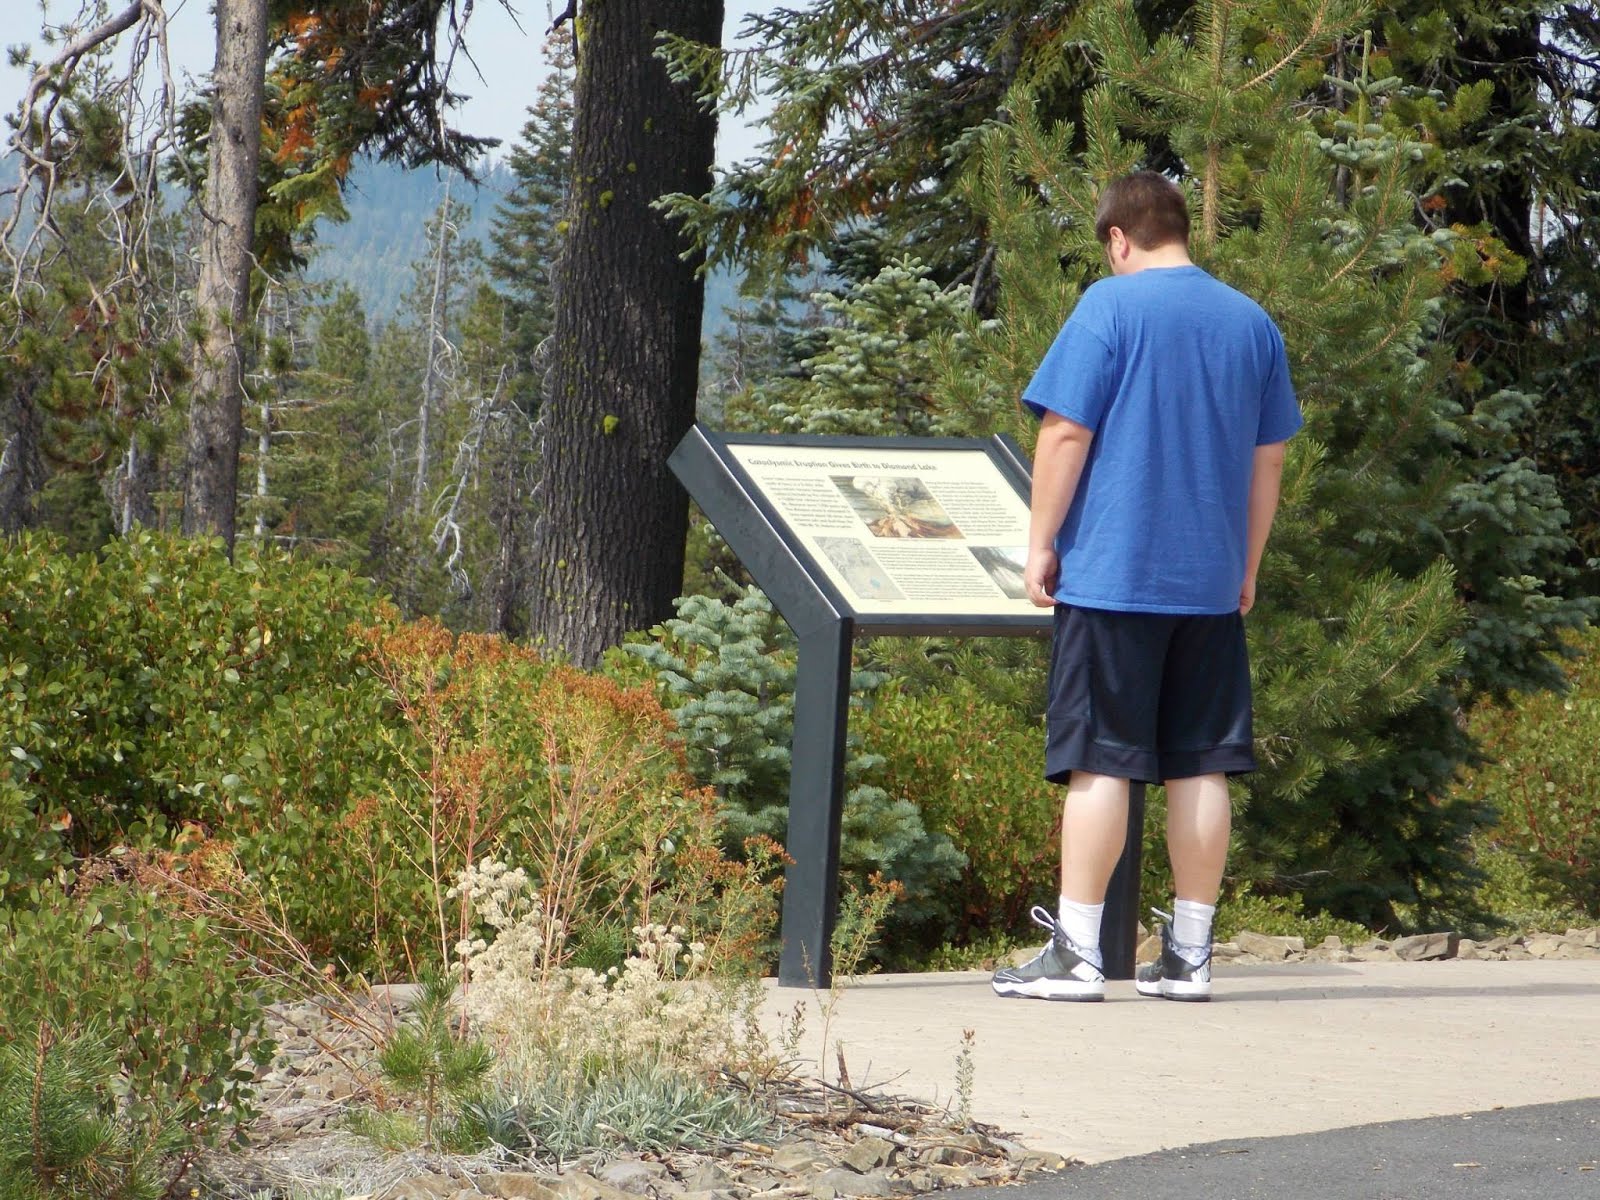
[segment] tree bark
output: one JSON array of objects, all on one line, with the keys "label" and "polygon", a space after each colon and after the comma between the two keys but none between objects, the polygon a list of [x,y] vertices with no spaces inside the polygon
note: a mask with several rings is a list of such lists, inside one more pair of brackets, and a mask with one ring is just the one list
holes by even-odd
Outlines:
[{"label": "tree bark", "polygon": [[666,618],[681,587],[688,498],[666,467],[667,455],[694,421],[703,298],[699,255],[683,258],[687,241],[651,203],[666,192],[705,193],[710,187],[717,124],[688,85],[674,84],[656,55],[659,34],[668,32],[712,44],[721,43],[723,0],[589,0],[581,5],[567,241],[557,272],[550,385],[541,419],[539,527],[533,561],[531,629],[536,642],[588,666],[626,633]]},{"label": "tree bark", "polygon": [[40,451],[41,419],[34,397],[36,381],[26,368],[13,380],[0,379],[0,386],[8,384],[12,389],[8,404],[0,410],[0,536],[12,537],[38,523],[38,495],[48,478]]},{"label": "tree bark", "polygon": [[267,41],[267,0],[216,0],[217,57],[214,71],[208,171],[202,200],[200,261],[196,303],[199,332],[193,359],[193,386],[188,430],[182,532],[221,536],[231,554],[234,545],[245,364]]}]

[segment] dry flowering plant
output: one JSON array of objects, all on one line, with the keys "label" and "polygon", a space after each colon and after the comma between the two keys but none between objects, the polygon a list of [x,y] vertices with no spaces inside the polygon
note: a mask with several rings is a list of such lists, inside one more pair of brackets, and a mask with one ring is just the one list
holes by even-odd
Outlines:
[{"label": "dry flowering plant", "polygon": [[461,939],[456,948],[466,1013],[479,1032],[496,1042],[510,1070],[546,1075],[569,1066],[591,1072],[654,1065],[708,1075],[767,1051],[756,1030],[754,1014],[760,991],[753,980],[718,977],[704,943],[690,939],[683,926],[647,922],[633,927],[634,947],[624,962],[603,972],[563,965],[567,926],[559,914],[546,907],[525,871],[491,858],[460,872],[451,894],[469,907],[484,935]]}]

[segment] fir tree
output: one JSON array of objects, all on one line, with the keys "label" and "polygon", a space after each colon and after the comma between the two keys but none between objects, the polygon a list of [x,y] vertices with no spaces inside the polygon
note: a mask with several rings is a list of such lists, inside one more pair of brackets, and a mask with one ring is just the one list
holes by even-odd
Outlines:
[{"label": "fir tree", "polygon": [[[515,345],[523,370],[532,364],[533,355],[551,328],[554,269],[561,242],[558,230],[570,176],[573,105],[572,95],[575,64],[570,33],[562,29],[551,36],[544,51],[551,70],[542,82],[518,141],[513,146],[506,161],[515,182],[493,215],[489,274],[506,297],[515,335]],[[531,396],[523,405],[530,413],[537,407],[537,399]]]}]

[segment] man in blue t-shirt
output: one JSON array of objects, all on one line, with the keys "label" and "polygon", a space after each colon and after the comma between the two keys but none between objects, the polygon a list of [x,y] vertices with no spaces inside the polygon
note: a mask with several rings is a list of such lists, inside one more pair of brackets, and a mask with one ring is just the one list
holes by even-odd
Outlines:
[{"label": "man in blue t-shirt", "polygon": [[996,971],[992,987],[1001,995],[1066,1000],[1102,1000],[1105,988],[1099,934],[1105,892],[1126,838],[1129,780],[1165,783],[1176,902],[1162,929],[1162,954],[1136,972],[1140,994],[1183,1000],[1209,1000],[1211,928],[1230,836],[1228,776],[1253,770],[1250,676],[1242,618],[1254,604],[1257,573],[1278,502],[1285,442],[1302,424],[1280,333],[1258,304],[1194,266],[1187,253],[1189,218],[1182,190],[1156,172],[1139,172],[1111,182],[1100,196],[1096,227],[1113,275],[1088,287],[1024,392],[1024,403],[1043,419],[1035,454],[1026,583],[1032,603],[1056,609],[1049,691],[1046,778],[1066,785],[1059,913],[1035,907],[1034,919],[1052,932],[1050,943],[1028,963]]}]

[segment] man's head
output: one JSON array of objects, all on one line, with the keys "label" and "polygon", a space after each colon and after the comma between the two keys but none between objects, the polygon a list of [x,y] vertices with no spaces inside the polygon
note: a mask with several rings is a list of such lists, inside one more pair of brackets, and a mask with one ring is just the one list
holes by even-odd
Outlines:
[{"label": "man's head", "polygon": [[1179,255],[1186,261],[1190,225],[1186,198],[1179,187],[1155,171],[1138,171],[1112,181],[1102,189],[1096,212],[1096,236],[1106,250],[1114,273],[1122,274],[1158,263],[1150,261],[1152,254],[1163,260]]}]

